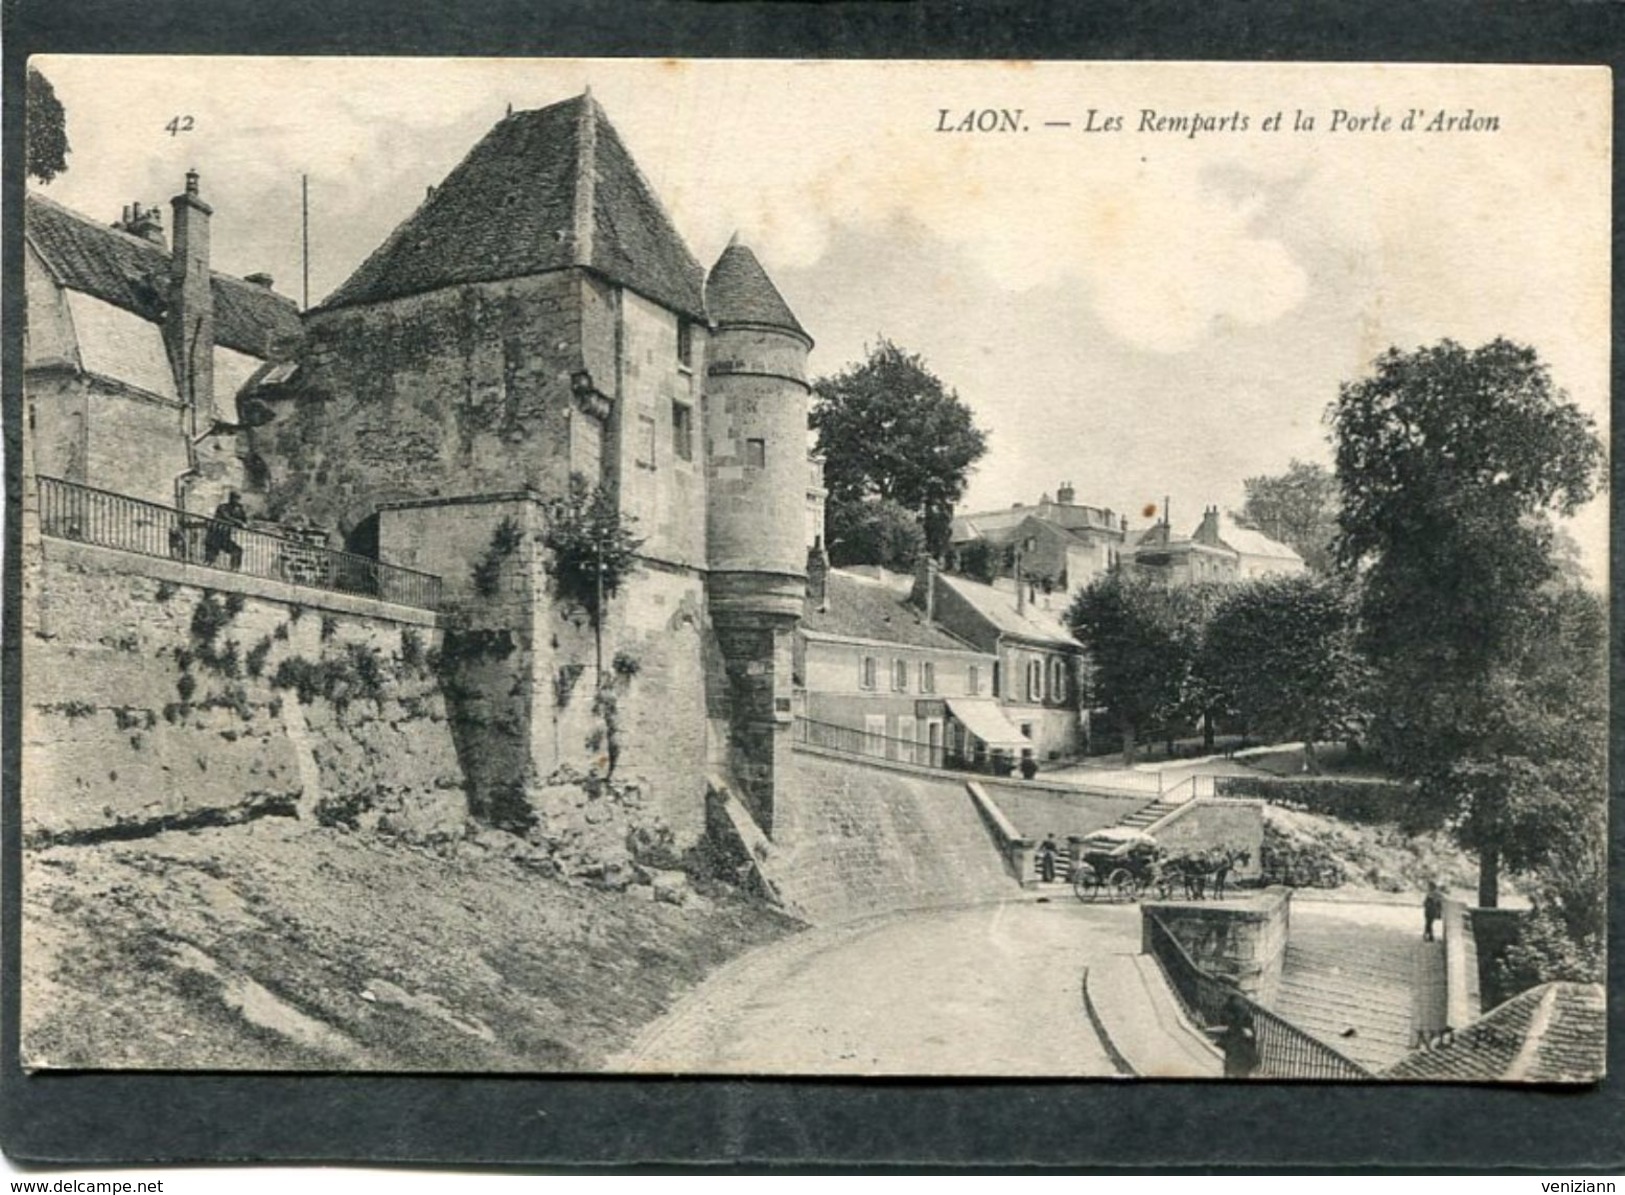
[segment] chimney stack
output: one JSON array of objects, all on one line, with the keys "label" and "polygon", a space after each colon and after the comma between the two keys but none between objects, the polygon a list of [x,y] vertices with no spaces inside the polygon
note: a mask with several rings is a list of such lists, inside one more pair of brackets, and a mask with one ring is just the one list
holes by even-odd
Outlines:
[{"label": "chimney stack", "polygon": [[928,554],[922,554],[916,565],[914,585],[910,597],[911,602],[922,611],[925,622],[929,624],[935,621],[935,592],[938,567],[937,562]]},{"label": "chimney stack", "polygon": [[813,610],[820,613],[828,609],[827,582],[830,566],[828,555],[823,545],[821,536],[815,536],[814,544],[808,549],[806,567],[806,600]]},{"label": "chimney stack", "polygon": [[1065,480],[1058,489],[1056,499],[1059,504],[1069,506],[1074,504],[1076,494],[1071,482]]},{"label": "chimney stack", "polygon": [[1204,509],[1203,519],[1195,537],[1198,542],[1215,547],[1220,543],[1219,514],[1219,508],[1215,505]]},{"label": "chimney stack", "polygon": [[195,169],[186,173],[184,192],[171,200],[173,215],[173,248],[171,258],[171,293],[165,333],[176,368],[182,399],[192,405],[195,431],[206,431],[216,419],[213,380],[214,319],[210,264],[210,219],[213,209],[199,198],[199,176]]},{"label": "chimney stack", "polygon": [[166,249],[167,244],[163,229],[160,210],[156,208],[146,208],[138,201],[124,207],[121,220],[115,223],[114,227]]}]

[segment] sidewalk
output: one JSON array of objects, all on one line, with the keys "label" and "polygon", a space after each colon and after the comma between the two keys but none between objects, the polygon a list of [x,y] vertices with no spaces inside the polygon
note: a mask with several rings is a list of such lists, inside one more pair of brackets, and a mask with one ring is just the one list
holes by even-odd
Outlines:
[{"label": "sidewalk", "polygon": [[1088,966],[1083,979],[1085,1007],[1113,1058],[1133,1076],[1147,1078],[1218,1078],[1223,1076],[1223,1056],[1219,1049],[1189,1022],[1171,993],[1154,959],[1148,955],[1118,953],[1099,956]]}]

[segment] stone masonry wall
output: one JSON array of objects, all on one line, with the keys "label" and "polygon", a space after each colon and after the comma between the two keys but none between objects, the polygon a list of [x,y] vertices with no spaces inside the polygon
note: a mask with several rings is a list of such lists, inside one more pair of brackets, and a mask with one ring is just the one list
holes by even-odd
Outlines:
[{"label": "stone masonry wall", "polygon": [[31,840],[67,839],[207,820],[229,821],[265,813],[297,814],[426,838],[461,836],[467,806],[443,702],[428,665],[439,640],[431,615],[403,608],[84,545],[48,540],[44,542],[36,628],[23,645],[23,832]]},{"label": "stone masonry wall", "polygon": [[884,912],[1006,898],[1020,891],[963,781],[918,770],[873,766],[799,750],[791,752],[788,774],[779,778],[775,812],[773,876],[783,898],[815,923],[837,923]]},{"label": "stone masonry wall", "polygon": [[[1145,904],[1141,906],[1143,923],[1155,914],[1172,933],[1195,962],[1214,976],[1233,982],[1244,993],[1267,1006],[1278,996],[1290,923],[1291,889],[1270,888],[1241,900]],[[1149,930],[1145,931],[1142,949],[1149,951]]]},{"label": "stone masonry wall", "polygon": [[[705,655],[712,650],[702,580],[696,573],[644,563],[609,604],[602,639],[608,696],[599,702],[594,636],[582,613],[561,607],[551,594],[544,540],[546,510],[535,495],[508,494],[478,500],[403,504],[385,509],[380,515],[380,549],[384,555],[441,576],[446,625],[443,663],[452,720],[476,813],[496,822],[525,820],[552,774],[562,767],[583,774],[606,770],[610,745],[606,715],[615,723],[616,777],[635,784],[641,793],[637,818],[664,824],[684,847],[702,835],[708,740]],[[498,530],[506,523],[512,528],[508,551],[498,552]]]},{"label": "stone masonry wall", "polygon": [[1151,830],[1159,843],[1172,855],[1217,848],[1229,851],[1244,849],[1249,853],[1246,862],[1238,864],[1231,874],[1231,881],[1256,879],[1262,874],[1261,853],[1263,838],[1263,802],[1202,798],[1190,802]]},{"label": "stone masonry wall", "polygon": [[561,494],[568,479],[571,418],[580,416],[571,399],[571,376],[581,369],[582,278],[576,270],[453,288],[386,303],[315,313],[309,318],[297,392],[277,403],[278,418],[253,432],[253,446],[270,468],[269,516],[299,513],[347,534],[383,501],[534,489]]}]

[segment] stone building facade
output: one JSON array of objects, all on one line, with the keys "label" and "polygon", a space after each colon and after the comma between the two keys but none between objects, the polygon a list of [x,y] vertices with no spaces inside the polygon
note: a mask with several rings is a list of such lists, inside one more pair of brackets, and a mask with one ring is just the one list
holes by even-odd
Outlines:
[{"label": "stone building facade", "polygon": [[[812,343],[749,248],[731,243],[708,274],[693,257],[597,102],[588,95],[503,119],[346,283],[306,318],[306,342],[295,380],[266,401],[275,416],[253,430],[254,452],[266,462],[268,510],[334,527],[351,550],[440,575],[448,626],[445,668],[475,809],[497,817],[560,767],[605,768],[642,780],[652,808],[683,842],[702,832],[707,773],[730,773],[763,827],[771,827],[774,785],[790,745],[792,639],[802,606],[809,529],[806,357]],[[638,569],[605,611],[601,660],[585,615],[556,601],[543,542],[549,501],[567,493],[573,477],[606,490],[640,542]]]},{"label": "stone building facade", "polygon": [[210,269],[210,209],[194,171],[173,201],[172,248],[157,209],[130,204],[115,225],[101,224],[34,193],[26,197],[24,223],[24,276],[26,317],[23,358],[26,432],[33,470],[40,475],[129,495],[150,503],[207,513],[253,473],[240,432],[248,417],[244,408],[262,378],[296,351],[303,332],[294,302],[273,292],[270,277],[235,278]]}]

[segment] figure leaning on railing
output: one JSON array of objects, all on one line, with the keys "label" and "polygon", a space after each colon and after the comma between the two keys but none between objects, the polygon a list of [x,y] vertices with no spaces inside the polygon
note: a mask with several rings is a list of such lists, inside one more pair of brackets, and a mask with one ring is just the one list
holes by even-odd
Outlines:
[{"label": "figure leaning on railing", "polygon": [[248,514],[237,491],[233,490],[229,495],[228,500],[217,507],[209,524],[205,540],[205,563],[212,565],[223,554],[229,557],[231,570],[235,571],[240,569],[243,557],[243,548],[233,537],[234,530],[246,530],[248,526]]}]

